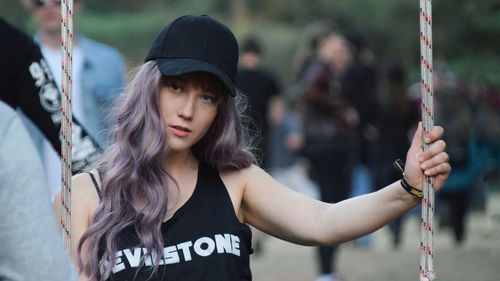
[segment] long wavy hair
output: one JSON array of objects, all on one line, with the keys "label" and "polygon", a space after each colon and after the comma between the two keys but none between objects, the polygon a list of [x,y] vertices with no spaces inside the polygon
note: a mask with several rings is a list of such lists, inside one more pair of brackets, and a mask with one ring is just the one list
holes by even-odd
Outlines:
[{"label": "long wavy hair", "polygon": [[[119,99],[112,113],[112,128],[110,134],[110,145],[95,166],[100,171],[104,172],[101,189],[103,197],[92,218],[91,225],[83,235],[78,246],[78,263],[80,270],[89,276],[90,280],[103,280],[109,277],[116,260],[117,242],[120,232],[132,225],[142,245],[147,249],[147,254],[143,255],[142,262],[150,256],[156,261],[151,275],[156,272],[163,253],[164,244],[161,230],[161,226],[167,211],[167,197],[172,186],[166,183],[170,175],[162,167],[168,152],[164,126],[159,109],[159,94],[165,80],[154,62],[148,62],[139,67],[133,79]],[[242,95],[233,99],[226,93],[218,105],[217,115],[206,134],[191,150],[199,160],[219,169],[244,169],[256,161],[246,141],[240,106]],[[201,83],[215,83],[220,82],[206,74],[201,77]],[[225,91],[223,86],[219,85],[218,89]],[[82,260],[82,251],[86,257]]]}]

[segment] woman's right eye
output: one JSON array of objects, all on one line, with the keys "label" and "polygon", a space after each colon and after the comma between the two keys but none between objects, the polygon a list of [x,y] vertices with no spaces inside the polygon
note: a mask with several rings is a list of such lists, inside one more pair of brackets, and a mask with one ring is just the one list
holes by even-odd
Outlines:
[{"label": "woman's right eye", "polygon": [[174,82],[167,82],[167,86],[172,92],[176,92],[177,93],[182,91],[181,85],[177,82],[173,81]]}]

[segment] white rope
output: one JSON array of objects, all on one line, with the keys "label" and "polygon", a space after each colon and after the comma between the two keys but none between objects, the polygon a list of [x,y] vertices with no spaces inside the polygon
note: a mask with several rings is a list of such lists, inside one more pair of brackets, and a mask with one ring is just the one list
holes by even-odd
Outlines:
[{"label": "white rope", "polygon": [[71,165],[72,159],[72,80],[72,54],[73,32],[73,0],[63,0],[61,3],[61,13],[62,17],[61,26],[62,50],[62,77],[61,81],[62,95],[62,119],[60,137],[61,135],[61,169],[62,173],[61,202],[61,225],[64,245],[68,252],[71,253],[71,183],[72,169]]},{"label": "white rope", "polygon": [[[422,106],[422,122],[425,136],[431,131],[434,125],[433,94],[433,79],[432,34],[432,0],[420,0],[420,36],[421,58],[421,84]],[[433,263],[434,259],[433,239],[435,200],[433,184],[433,178],[424,176],[422,208],[420,251],[421,249],[420,264],[420,281],[434,280],[436,276]],[[423,150],[427,149],[428,145],[423,141]]]}]

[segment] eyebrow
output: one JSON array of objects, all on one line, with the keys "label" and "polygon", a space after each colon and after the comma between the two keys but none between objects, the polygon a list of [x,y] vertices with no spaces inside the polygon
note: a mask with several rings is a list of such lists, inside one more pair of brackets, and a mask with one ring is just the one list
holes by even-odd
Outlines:
[{"label": "eyebrow", "polygon": [[[212,85],[209,84],[211,83],[202,83],[205,81],[202,78],[198,79],[191,79],[196,82],[193,83],[194,85],[205,93],[208,93],[213,95],[220,99],[222,99],[223,93],[220,92],[216,86]],[[188,78],[187,80],[186,75],[180,75],[176,76],[167,76],[166,79],[167,82],[169,79],[178,80],[182,83],[188,83]],[[203,84],[208,84],[208,87],[207,85]]]}]

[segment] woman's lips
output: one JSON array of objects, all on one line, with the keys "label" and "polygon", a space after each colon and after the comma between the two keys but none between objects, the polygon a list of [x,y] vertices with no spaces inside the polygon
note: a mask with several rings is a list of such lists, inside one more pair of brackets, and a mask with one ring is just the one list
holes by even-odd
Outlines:
[{"label": "woman's lips", "polygon": [[174,135],[178,137],[185,137],[189,135],[192,131],[189,129],[185,127],[173,125],[171,126],[169,126],[169,127]]}]

